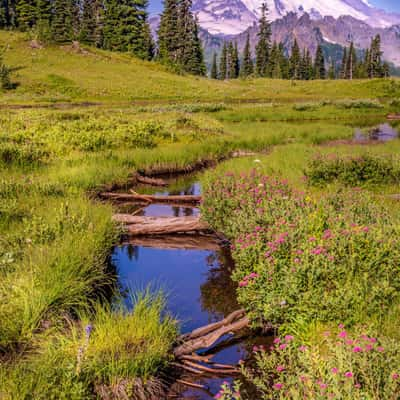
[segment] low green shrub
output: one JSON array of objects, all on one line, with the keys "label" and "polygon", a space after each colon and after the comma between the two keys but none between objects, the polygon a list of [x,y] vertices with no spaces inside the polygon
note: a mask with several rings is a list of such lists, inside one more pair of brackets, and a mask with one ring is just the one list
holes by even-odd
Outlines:
[{"label": "low green shrub", "polygon": [[305,172],[306,177],[311,185],[320,186],[337,181],[343,184],[351,186],[355,186],[363,184],[371,184],[375,185],[384,184],[396,184],[400,182],[400,159],[392,155],[380,156],[369,154],[365,154],[360,156],[342,156],[334,155],[322,156],[320,155],[311,160]]},{"label": "low green shrub", "polygon": [[400,301],[400,276],[399,272],[400,258],[400,227],[392,222],[390,217],[384,210],[374,206],[370,196],[357,192],[343,193],[316,201],[290,188],[287,184],[253,171],[250,175],[230,175],[219,178],[215,177],[205,184],[205,201],[202,207],[202,214],[216,230],[224,232],[233,240],[232,250],[236,265],[234,276],[239,285],[238,294],[239,302],[244,306],[255,323],[266,321],[276,325],[293,321],[300,316],[307,321],[342,321],[350,325],[363,322],[370,316],[379,315]]},{"label": "low green shrub", "polygon": [[257,370],[245,370],[245,375],[254,382],[262,395],[260,399],[270,400],[327,399],[358,400],[397,400],[400,392],[400,350],[396,341],[385,338],[380,339],[370,334],[364,329],[352,334],[348,333],[341,324],[340,328],[324,332],[318,336],[318,343],[306,344],[291,335],[287,335],[283,338],[277,337],[270,349],[260,348],[254,348]]}]

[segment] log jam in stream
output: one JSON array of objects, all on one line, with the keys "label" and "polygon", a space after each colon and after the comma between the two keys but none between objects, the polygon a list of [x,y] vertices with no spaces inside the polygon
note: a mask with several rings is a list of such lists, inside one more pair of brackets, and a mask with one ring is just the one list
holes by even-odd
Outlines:
[{"label": "log jam in stream", "polygon": [[[168,378],[170,386],[164,399],[186,399],[211,400],[219,390],[222,382],[240,379],[239,363],[252,357],[254,346],[269,346],[272,337],[262,335],[256,336],[248,328],[248,320],[236,301],[236,286],[230,277],[234,267],[229,248],[225,246],[220,237],[213,234],[205,223],[201,221],[197,203],[190,206],[186,203],[172,202],[150,202],[145,206],[124,200],[118,203],[120,213],[113,218],[125,225],[127,229],[120,245],[113,250],[113,262],[117,270],[122,293],[143,289],[150,285],[154,290],[161,289],[167,294],[167,310],[180,321],[182,334],[174,350],[176,359]],[[170,185],[164,189],[160,187],[141,186],[133,188],[137,195],[153,198],[173,196],[177,201],[179,196],[192,196],[188,198],[201,198],[201,187],[194,176],[175,182],[167,181]],[[125,300],[128,307],[133,307],[129,295]],[[162,222],[168,223],[169,229],[162,229]],[[187,230],[181,228],[188,222],[191,224]],[[175,225],[180,227],[176,230],[170,227]]]}]

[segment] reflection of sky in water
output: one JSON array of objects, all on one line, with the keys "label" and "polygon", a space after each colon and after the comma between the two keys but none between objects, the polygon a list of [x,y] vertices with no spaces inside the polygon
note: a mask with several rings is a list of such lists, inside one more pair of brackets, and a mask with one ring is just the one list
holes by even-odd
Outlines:
[{"label": "reflection of sky in water", "polygon": [[384,123],[375,127],[367,129],[363,129],[357,128],[354,134],[354,140],[357,142],[369,141],[368,140],[385,142],[397,139],[399,136],[399,131],[388,123]]},{"label": "reflection of sky in water", "polygon": [[168,310],[182,322],[182,331],[187,332],[214,321],[207,311],[202,310],[200,298],[201,294],[200,287],[207,279],[208,266],[206,260],[212,252],[197,250],[170,250],[141,247],[134,247],[134,257],[130,258],[128,252],[128,246],[115,249],[114,257],[123,290],[128,289],[137,290],[143,289],[150,285],[155,289],[162,288],[168,295]]}]

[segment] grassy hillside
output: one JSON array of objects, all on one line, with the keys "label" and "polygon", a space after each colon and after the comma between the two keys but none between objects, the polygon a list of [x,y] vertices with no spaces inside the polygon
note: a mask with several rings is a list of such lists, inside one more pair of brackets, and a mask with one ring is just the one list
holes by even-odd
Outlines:
[{"label": "grassy hillside", "polygon": [[353,81],[297,82],[263,79],[220,82],[189,76],[178,76],[170,73],[163,67],[155,63],[144,62],[125,54],[119,54],[87,48],[73,48],[69,46],[47,46],[41,49],[31,48],[28,35],[19,33],[0,31],[0,47],[10,46],[5,56],[8,64],[18,69],[14,79],[20,84],[16,91],[0,94],[0,103],[65,102],[134,102],[149,101],[153,102],[178,101],[300,101],[331,99],[352,99],[376,97],[384,98],[393,96],[394,92],[400,93],[400,82],[384,80],[368,81]]}]

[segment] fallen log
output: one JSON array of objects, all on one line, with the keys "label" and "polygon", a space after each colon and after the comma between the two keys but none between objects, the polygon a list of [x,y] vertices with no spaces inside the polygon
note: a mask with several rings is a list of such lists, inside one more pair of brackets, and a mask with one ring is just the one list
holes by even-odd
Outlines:
[{"label": "fallen log", "polygon": [[241,309],[232,313],[222,320],[221,321],[204,326],[197,329],[188,334],[182,335],[179,340],[192,340],[205,335],[222,327],[230,324],[236,320],[245,316],[245,310]]},{"label": "fallen log", "polygon": [[188,195],[173,195],[169,196],[153,195],[132,194],[122,193],[103,192],[99,194],[99,197],[103,199],[107,199],[116,201],[148,203],[159,204],[169,204],[178,205],[183,204],[197,206],[199,205],[202,199],[202,196]]},{"label": "fallen log", "polygon": [[152,178],[140,175],[137,175],[136,178],[137,182],[142,184],[151,185],[149,186],[165,187],[168,185],[164,180],[155,178]]},{"label": "fallen log", "polygon": [[139,235],[163,235],[177,233],[210,232],[210,228],[207,223],[200,220],[200,217],[146,217],[134,216],[127,214],[117,214],[113,216],[113,220],[126,225],[127,234],[134,236]]},{"label": "fallen log", "polygon": [[175,348],[174,353],[175,357],[179,358],[185,355],[189,355],[201,349],[209,348],[212,346],[223,336],[230,333],[234,333],[240,331],[249,326],[250,322],[249,318],[247,316],[243,316],[243,311],[239,310],[230,315],[222,321],[196,330],[192,337],[191,334],[182,337],[185,341],[180,345]]},{"label": "fallen log", "polygon": [[169,249],[201,250],[210,251],[219,251],[221,243],[219,239],[212,235],[183,235],[169,234],[171,235],[154,236],[148,237],[144,236],[132,238],[123,242],[122,245],[129,245],[152,248]]},{"label": "fallen log", "polygon": [[387,119],[390,120],[400,120],[400,114],[389,114],[388,116],[387,114]]}]

